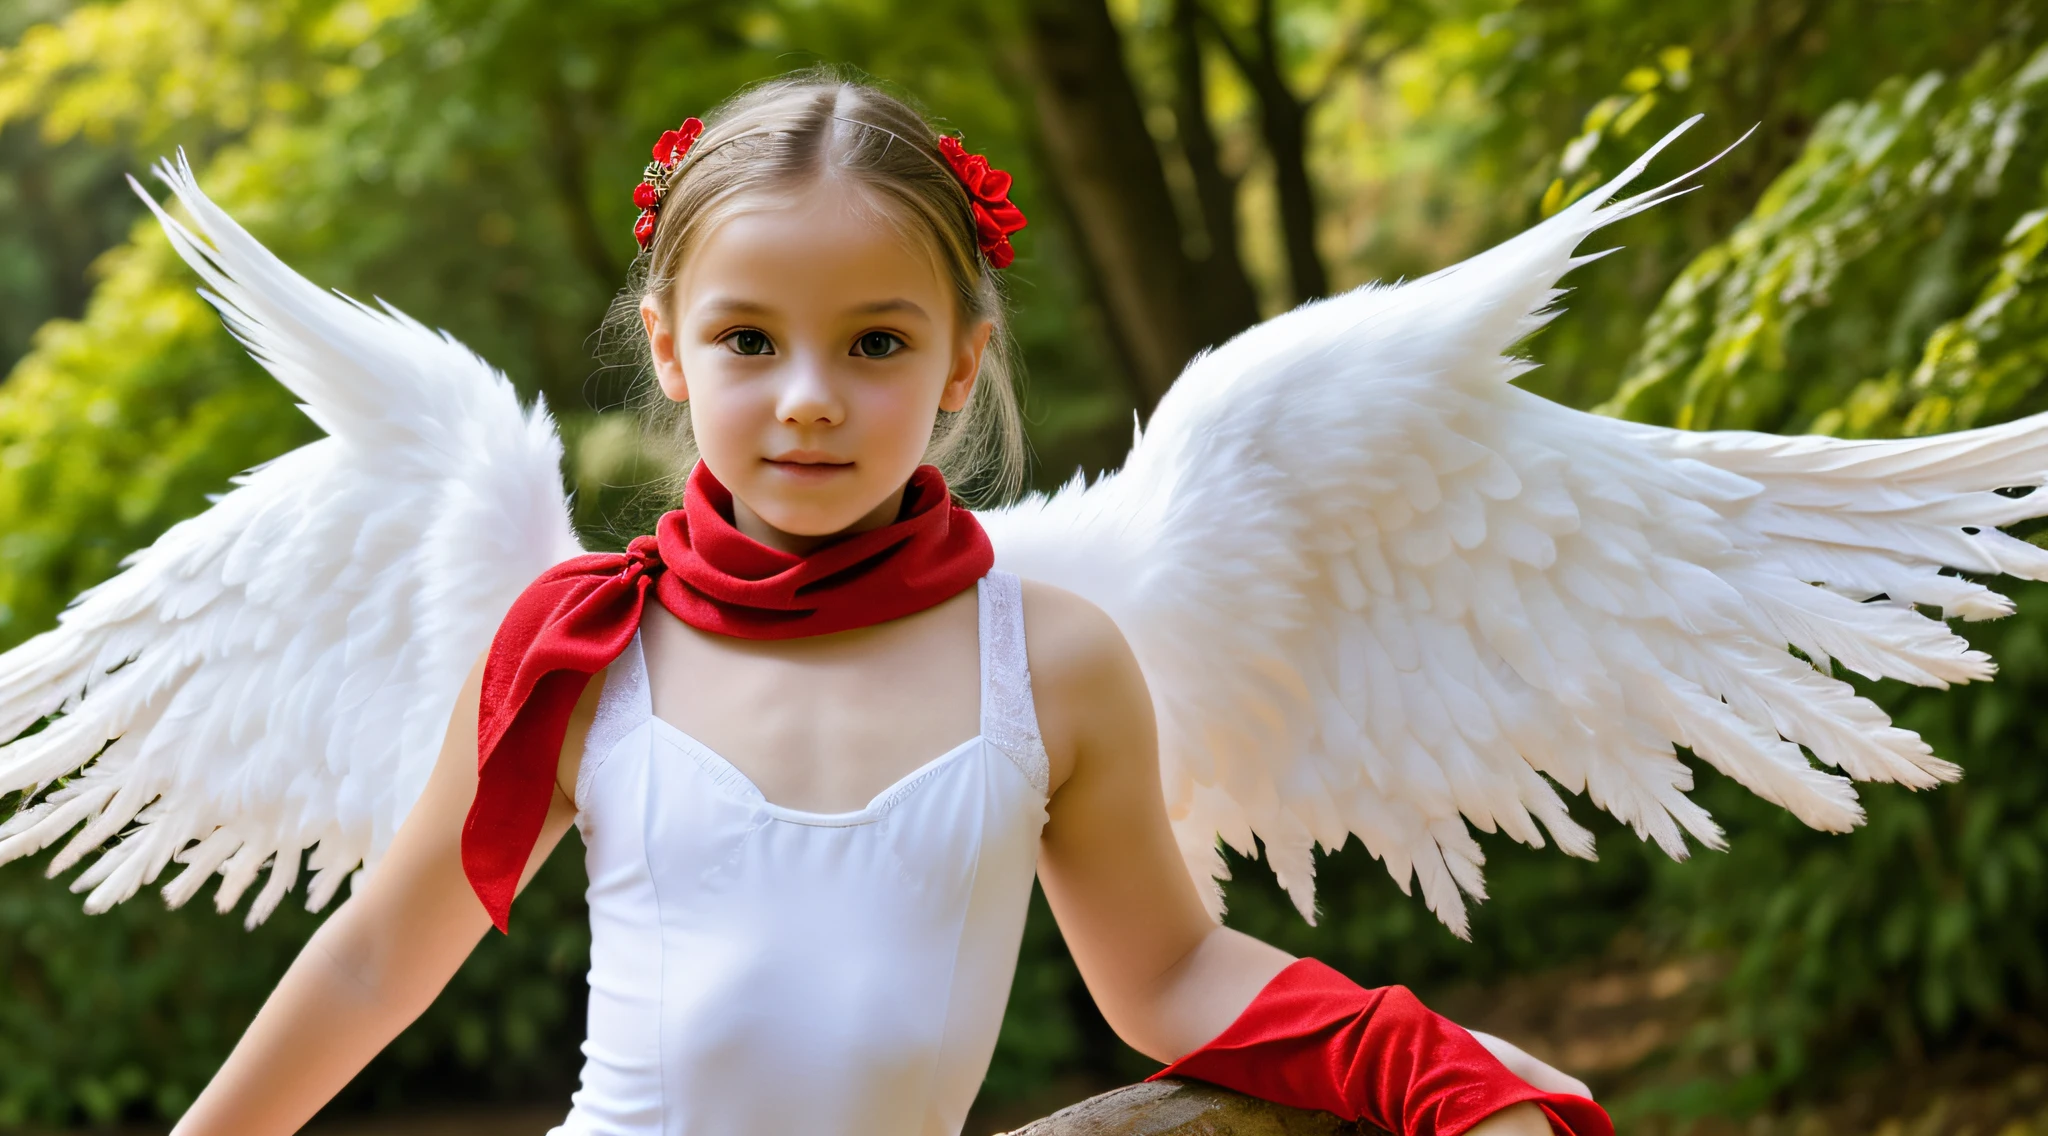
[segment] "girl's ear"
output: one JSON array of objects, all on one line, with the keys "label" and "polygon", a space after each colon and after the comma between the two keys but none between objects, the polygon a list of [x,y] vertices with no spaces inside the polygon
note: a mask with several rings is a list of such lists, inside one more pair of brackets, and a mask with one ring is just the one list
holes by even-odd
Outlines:
[{"label": "girl's ear", "polygon": [[961,337],[960,346],[942,391],[939,409],[950,412],[959,411],[966,406],[979,373],[981,361],[993,330],[993,322],[984,320],[974,325]]},{"label": "girl's ear", "polygon": [[650,295],[642,298],[640,307],[654,365],[656,380],[666,397],[678,402],[688,401],[688,391],[681,364],[675,330],[664,317],[655,298]]}]

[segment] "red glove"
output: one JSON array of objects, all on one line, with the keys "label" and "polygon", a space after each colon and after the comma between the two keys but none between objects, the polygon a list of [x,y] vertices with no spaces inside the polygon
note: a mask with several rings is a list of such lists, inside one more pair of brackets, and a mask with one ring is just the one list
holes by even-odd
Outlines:
[{"label": "red glove", "polygon": [[1398,1136],[1459,1136],[1490,1115],[1520,1102],[1534,1102],[1545,1112],[1557,1136],[1615,1136],[1611,1118],[1590,1098],[1542,1092],[1518,1078],[1463,1028],[1425,1008],[1404,986],[1363,989],[1321,962],[1301,958],[1278,974],[1221,1034],[1148,1079],[1178,1075],[1207,1081],[1276,1103],[1331,1112],[1349,1120],[1363,1120]]}]

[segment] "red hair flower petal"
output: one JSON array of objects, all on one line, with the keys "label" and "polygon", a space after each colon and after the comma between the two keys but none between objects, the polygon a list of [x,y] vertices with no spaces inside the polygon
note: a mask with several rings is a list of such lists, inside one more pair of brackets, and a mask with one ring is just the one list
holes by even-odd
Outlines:
[{"label": "red hair flower petal", "polygon": [[678,129],[666,131],[660,136],[653,148],[653,158],[667,165],[672,165],[685,156],[703,129],[703,123],[695,117],[689,117]]},{"label": "red hair flower petal", "polygon": [[642,182],[634,188],[633,202],[641,211],[634,225],[634,236],[640,248],[644,250],[651,244],[668,176],[687,154],[704,129],[704,124],[697,117],[689,117],[676,129],[663,131],[651,150],[655,161],[647,167]]},{"label": "red hair flower petal", "polygon": [[998,269],[1006,268],[1013,262],[1014,254],[1008,235],[1024,228],[1027,222],[1023,212],[1008,199],[1013,180],[1008,172],[992,167],[983,155],[967,153],[957,137],[941,135],[938,141],[938,149],[968,194],[976,225],[979,248],[991,266]]}]

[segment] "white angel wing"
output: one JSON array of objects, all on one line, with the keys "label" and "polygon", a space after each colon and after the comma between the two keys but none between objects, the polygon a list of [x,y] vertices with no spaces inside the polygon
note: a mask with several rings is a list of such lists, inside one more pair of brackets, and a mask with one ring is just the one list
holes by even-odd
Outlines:
[{"label": "white angel wing", "polygon": [[[312,848],[308,907],[320,909],[359,862],[374,863],[425,783],[462,681],[515,595],[546,567],[577,552],[559,473],[561,446],[545,408],[522,411],[508,381],[459,344],[387,307],[377,311],[315,287],[269,253],[199,191],[184,160],[157,170],[190,212],[205,242],[167,214],[138,186],[178,250],[213,290],[205,295],[253,355],[296,395],[327,436],[246,473],[208,511],[176,525],[66,610],[57,627],[0,656],[0,740],[0,791],[41,793],[0,828],[0,862],[34,852],[79,829],[49,868],[53,876],[118,838],[73,884],[94,912],[127,898],[175,859],[187,865],[163,890],[176,907],[219,871],[218,908],[229,911],[267,863],[274,865],[247,922],[264,920],[298,878],[302,851]],[[16,737],[53,714],[45,729]]]},{"label": "white angel wing", "polygon": [[1540,846],[1543,827],[1570,854],[1591,856],[1591,836],[1572,820],[1556,787],[1582,793],[1679,858],[1687,835],[1719,848],[1720,830],[1685,794],[1693,782],[1674,741],[1815,827],[1840,832],[1862,819],[1850,782],[1813,766],[1800,748],[1851,777],[1928,787],[1959,773],[1831,673],[1830,658],[1859,673],[1939,686],[1990,677],[1992,662],[1914,604],[1973,620],[2010,613],[2007,599],[1944,569],[2048,579],[2048,553],[1996,528],[2048,512],[2048,493],[1998,494],[2048,482],[2048,415],[1954,435],[1884,442],[1674,431],[1578,413],[1510,385],[1529,365],[1503,353],[1554,314],[1555,286],[1587,234],[1671,196],[1670,186],[1608,203],[1684,125],[1604,188],[1498,248],[1410,284],[1364,287],[1274,318],[1188,365],[1119,472],[985,517],[1002,567],[1082,593],[1110,613],[1130,640],[1155,694],[1167,797],[1185,855],[1219,913],[1217,836],[1249,855],[1255,834],[1304,915],[1313,919],[1312,845],[1336,848],[1354,833],[1406,889],[1416,876],[1429,906],[1458,935],[1468,933],[1462,893],[1483,899],[1482,855],[1465,822]]}]

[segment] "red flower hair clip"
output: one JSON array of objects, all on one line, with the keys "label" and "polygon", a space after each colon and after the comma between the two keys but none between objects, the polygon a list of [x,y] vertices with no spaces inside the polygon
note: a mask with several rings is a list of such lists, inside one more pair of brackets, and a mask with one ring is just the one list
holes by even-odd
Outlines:
[{"label": "red flower hair clip", "polygon": [[697,117],[689,117],[677,129],[665,131],[653,146],[653,159],[643,171],[643,181],[634,188],[633,201],[641,210],[634,226],[634,235],[641,249],[645,250],[653,239],[660,203],[667,193],[670,176],[702,132],[704,125]]},{"label": "red flower hair clip", "polygon": [[968,194],[976,224],[979,247],[989,264],[996,269],[1007,268],[1015,258],[1009,235],[1027,226],[1025,215],[1008,199],[1013,178],[1008,172],[992,167],[984,155],[966,153],[957,137],[941,135],[937,147]]}]

